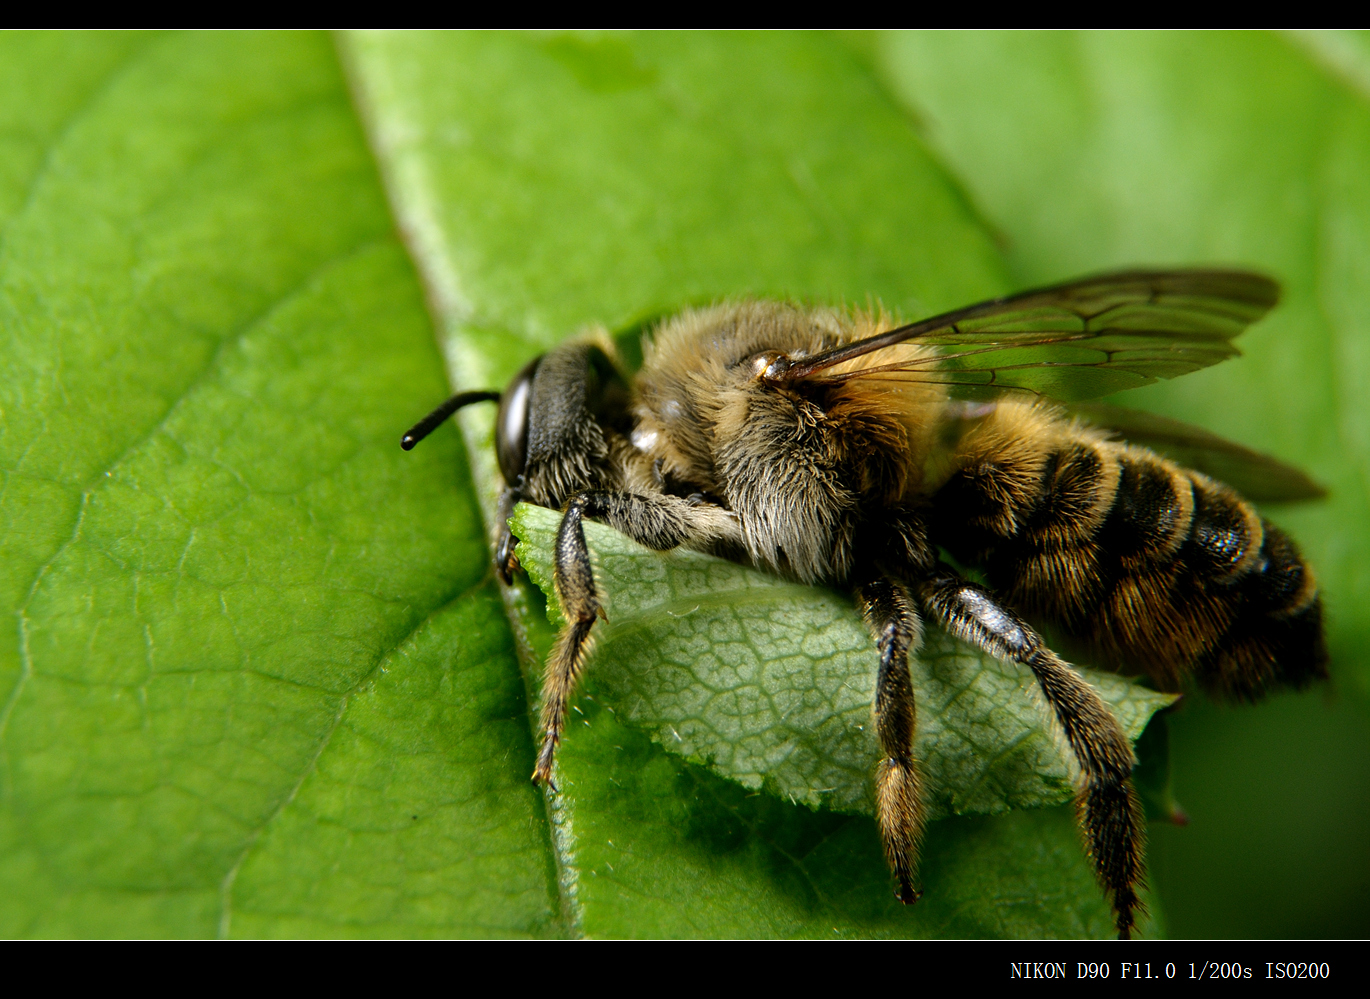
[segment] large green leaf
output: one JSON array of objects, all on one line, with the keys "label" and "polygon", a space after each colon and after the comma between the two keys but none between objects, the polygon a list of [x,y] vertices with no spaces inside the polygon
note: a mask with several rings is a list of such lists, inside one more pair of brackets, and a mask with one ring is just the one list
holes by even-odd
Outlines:
[{"label": "large green leaf", "polygon": [[353,84],[350,101],[330,41],[318,36],[6,35],[0,44],[0,588],[13,628],[0,650],[0,933],[64,935],[1104,935],[1110,923],[1065,807],[935,821],[924,848],[925,899],[909,911],[894,902],[871,819],[755,792],[654,743],[650,717],[631,722],[614,672],[590,673],[561,756],[564,794],[545,798],[531,786],[530,690],[551,633],[536,589],[499,592],[488,572],[489,501],[496,482],[486,413],[438,433],[411,456],[395,448],[396,433],[449,388],[497,385],[525,358],[589,323],[623,333],[683,305],[746,293],[887,305],[911,317],[1023,285],[1117,264],[1226,261],[1264,266],[1288,285],[1286,305],[1244,341],[1248,358],[1138,395],[1145,404],[1302,463],[1334,488],[1328,505],[1270,511],[1304,543],[1326,586],[1339,706],[1306,696],[1230,713],[1193,704],[1171,717],[1180,792],[1195,824],[1155,835],[1152,867],[1183,934],[1365,935],[1370,877],[1359,835],[1370,815],[1366,728],[1367,464],[1367,63],[1364,36],[647,36],[345,36],[340,45]]},{"label": "large green leaf", "polygon": [[430,462],[405,461],[394,439],[410,400],[445,388],[419,286],[397,239],[328,39],[317,35],[17,36],[0,38],[1,244],[0,249],[0,587],[13,626],[0,658],[0,935],[98,935],[562,933],[542,803],[525,779],[532,758],[525,702],[487,563],[462,449],[452,435],[434,439]]},{"label": "large green leaf", "polygon": [[[910,316],[952,307],[1007,289],[993,244],[870,72],[837,39],[819,36],[480,36],[368,34],[347,37],[344,50],[395,209],[438,315],[451,379],[458,389],[496,387],[539,350],[588,325],[629,332],[654,315],[727,296],[772,295],[864,304],[873,298]],[[904,910],[891,897],[873,823],[787,803],[751,804],[735,785],[662,752],[624,722],[636,717],[613,673],[591,670],[559,758],[560,793],[550,797],[562,891],[575,931],[599,935],[860,933],[882,935],[1107,933],[1108,916],[1065,816],[979,820],[984,838],[955,821],[937,825],[928,854],[929,891],[919,906]],[[507,596],[530,688],[535,690],[549,635],[539,595],[525,584]],[[463,422],[490,531],[497,483],[488,412],[468,412]],[[936,870],[938,849],[948,849],[977,871],[973,887],[949,888]],[[739,729],[698,757],[718,760],[752,736]],[[845,805],[865,794],[860,763],[849,762]],[[1023,891],[1051,901],[1005,920]],[[1023,856],[1060,858],[1056,862],[1024,881]],[[844,723],[869,711],[864,691],[838,713]],[[1061,774],[1049,769],[1037,778],[1061,793]],[[852,688],[868,686],[870,662],[864,662]],[[848,604],[844,628],[859,628]]]},{"label": "large green leaf", "polygon": [[[1117,265],[1224,262],[1261,268],[1281,280],[1286,292],[1279,309],[1240,342],[1245,358],[1131,394],[1123,401],[1189,420],[1301,465],[1331,488],[1326,503],[1264,511],[1297,538],[1318,572],[1325,594],[1336,704],[1315,692],[1233,712],[1193,703],[1172,718],[1179,795],[1195,819],[1189,829],[1158,829],[1153,868],[1176,931],[1185,935],[1360,936],[1370,931],[1370,857],[1361,843],[1370,817],[1370,360],[1370,37],[1365,34],[940,34],[878,35],[863,47],[1004,241],[1016,283],[1034,284]],[[1276,900],[1263,872],[1282,871]]]}]

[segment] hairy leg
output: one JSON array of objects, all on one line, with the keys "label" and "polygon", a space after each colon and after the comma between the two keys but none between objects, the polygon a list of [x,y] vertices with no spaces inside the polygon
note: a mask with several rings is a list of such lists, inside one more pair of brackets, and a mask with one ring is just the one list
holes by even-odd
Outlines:
[{"label": "hairy leg", "polygon": [[916,710],[907,657],[921,642],[921,624],[911,596],[903,585],[885,576],[859,587],[858,594],[864,617],[876,640],[880,658],[874,709],[876,729],[883,755],[876,773],[877,818],[887,860],[899,882],[898,896],[906,905],[916,902],[922,893],[915,888],[918,856],[924,815],[920,798],[920,781],[912,749],[916,725]]},{"label": "hairy leg", "polygon": [[938,623],[957,636],[1001,658],[1020,662],[1031,668],[1079,766],[1078,797],[1079,816],[1094,868],[1113,904],[1120,939],[1128,939],[1135,924],[1134,913],[1142,907],[1136,893],[1144,881],[1145,829],[1141,809],[1130,779],[1134,760],[1132,749],[1115,718],[1091,686],[1045,645],[1039,635],[1015,614],[998,603],[987,590],[968,581],[943,564],[915,587],[922,606]]},{"label": "hairy leg", "polygon": [[532,779],[549,782],[555,750],[560,740],[569,699],[590,651],[594,619],[604,616],[597,593],[582,524],[585,517],[601,520],[649,548],[667,550],[685,544],[706,545],[740,539],[735,517],[721,507],[666,495],[647,495],[609,491],[585,491],[574,496],[568,504],[557,535],[554,553],[554,582],[567,624],[558,636],[544,671],[540,725],[543,741]]}]

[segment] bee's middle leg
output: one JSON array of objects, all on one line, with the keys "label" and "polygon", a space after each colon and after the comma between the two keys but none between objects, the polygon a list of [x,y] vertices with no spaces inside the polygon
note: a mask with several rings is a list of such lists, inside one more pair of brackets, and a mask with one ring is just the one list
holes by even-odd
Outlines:
[{"label": "bee's middle leg", "polygon": [[922,893],[915,888],[919,847],[924,820],[920,780],[912,749],[916,724],[916,709],[908,665],[909,652],[916,650],[921,640],[921,623],[914,603],[904,585],[885,576],[860,586],[858,592],[864,616],[876,640],[880,658],[874,709],[876,728],[882,754],[876,775],[877,818],[887,859],[899,882],[898,898],[907,905],[916,902]]},{"label": "bee's middle leg", "polygon": [[569,501],[557,535],[554,551],[554,584],[567,623],[558,636],[544,672],[540,728],[544,736],[532,779],[550,783],[555,750],[560,741],[569,700],[590,651],[594,621],[604,615],[594,581],[591,561],[582,523],[586,516],[604,521],[644,545],[662,551],[688,543],[735,542],[741,537],[733,514],[717,506],[664,495],[644,495],[618,491],[596,490],[579,493]]}]

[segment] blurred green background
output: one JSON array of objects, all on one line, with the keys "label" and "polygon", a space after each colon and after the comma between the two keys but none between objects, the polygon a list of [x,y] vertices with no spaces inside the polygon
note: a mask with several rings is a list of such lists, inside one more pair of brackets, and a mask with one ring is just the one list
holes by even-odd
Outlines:
[{"label": "blurred green background", "polygon": [[1266,270],[1286,287],[1281,308],[1241,340],[1244,358],[1117,400],[1191,421],[1306,468],[1332,491],[1327,502],[1263,510],[1301,542],[1325,587],[1333,685],[1236,709],[1188,698],[1170,718],[1175,793],[1191,825],[1152,825],[1151,870],[1163,931],[1178,937],[1370,935],[1370,382],[1370,38],[1336,32],[1161,34],[13,34],[0,36],[0,591],[12,628],[0,647],[0,934],[48,936],[571,935],[1097,935],[1108,927],[1065,809],[948,819],[929,832],[926,899],[909,912],[893,904],[871,821],[750,794],[619,724],[590,681],[562,758],[564,794],[546,799],[531,787],[530,647],[546,639],[527,589],[501,595],[487,568],[492,458],[480,414],[403,456],[397,435],[450,388],[497,385],[536,351],[594,322],[620,332],[688,304],[746,294],[889,306],[912,318],[1032,284],[1122,265],[1233,264]]}]

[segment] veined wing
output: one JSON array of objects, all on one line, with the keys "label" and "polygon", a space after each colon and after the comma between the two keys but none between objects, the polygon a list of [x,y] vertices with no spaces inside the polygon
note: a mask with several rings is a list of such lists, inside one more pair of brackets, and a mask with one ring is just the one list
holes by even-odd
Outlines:
[{"label": "veined wing", "polygon": [[1193,269],[1162,271],[1133,270],[1099,275],[980,303],[770,368],[766,380],[779,384],[802,380],[845,381],[853,378],[948,385],[956,398],[992,398],[1019,391],[1067,401],[1088,399],[1186,374],[1240,353],[1230,341],[1275,306],[1280,294],[1277,283],[1257,273],[1231,270]]},{"label": "veined wing", "polygon": [[1082,403],[1066,407],[1068,412],[1093,425],[1113,431],[1126,440],[1150,449],[1181,464],[1228,484],[1249,499],[1271,502],[1298,502],[1321,498],[1327,495],[1327,490],[1299,469],[1270,456],[1225,439],[1205,429],[1151,413],[1100,403]]}]

